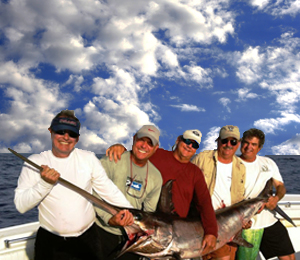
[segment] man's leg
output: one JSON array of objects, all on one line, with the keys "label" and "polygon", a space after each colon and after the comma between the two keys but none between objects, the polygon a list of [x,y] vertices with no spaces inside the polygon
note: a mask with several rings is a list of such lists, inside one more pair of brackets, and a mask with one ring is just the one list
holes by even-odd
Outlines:
[{"label": "man's leg", "polygon": [[292,244],[287,230],[285,226],[279,221],[276,222],[276,223],[269,227],[265,228],[261,244],[260,249],[266,259],[272,258],[277,256],[279,259],[284,260],[290,260],[288,259],[294,260],[295,258],[294,252],[295,254],[295,252]]}]

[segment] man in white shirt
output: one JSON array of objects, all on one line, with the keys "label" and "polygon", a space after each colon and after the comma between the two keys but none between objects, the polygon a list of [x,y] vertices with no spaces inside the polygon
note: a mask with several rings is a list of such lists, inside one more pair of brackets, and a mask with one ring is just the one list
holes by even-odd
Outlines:
[{"label": "man in white shirt", "polygon": [[246,240],[255,246],[252,248],[239,247],[237,254],[237,259],[244,260],[255,260],[260,249],[266,259],[268,259],[276,256],[281,260],[295,260],[294,250],[289,237],[287,230],[281,223],[268,209],[273,210],[277,205],[278,201],[284,197],[286,190],[278,168],[274,161],[267,157],[257,155],[262,148],[265,141],[265,135],[261,130],[253,128],[244,132],[241,144],[241,149],[242,155],[240,156],[246,168],[245,197],[248,198],[253,198],[259,195],[266,183],[271,178],[273,178],[273,184],[276,189],[276,194],[270,197],[265,209],[254,217],[251,229],[243,230],[243,235]]},{"label": "man in white shirt", "polygon": [[[44,171],[40,172],[29,165],[25,163],[22,169],[15,192],[15,206],[22,214],[38,205],[40,226],[37,234],[35,248],[35,260],[47,260],[60,259],[69,260],[73,259],[80,260],[98,260],[103,259],[101,248],[101,243],[95,222],[96,216],[92,203],[79,194],[65,187],[57,181],[60,176],[92,194],[92,188],[104,199],[110,203],[118,206],[127,207],[132,207],[120,190],[114,184],[107,176],[101,164],[93,152],[81,150],[75,147],[79,139],[80,122],[75,116],[73,111],[63,110],[53,119],[51,125],[48,130],[50,131],[52,143],[52,150],[47,151],[29,156],[31,160],[42,167]],[[125,225],[133,223],[133,217],[129,211],[124,210],[112,217],[118,225]]]}]

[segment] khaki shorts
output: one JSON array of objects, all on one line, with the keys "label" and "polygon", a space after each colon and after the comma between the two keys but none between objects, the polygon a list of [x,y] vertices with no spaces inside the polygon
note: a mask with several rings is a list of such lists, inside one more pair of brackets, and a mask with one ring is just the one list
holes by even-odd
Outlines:
[{"label": "khaki shorts", "polygon": [[217,250],[208,254],[208,255],[203,256],[203,260],[207,260],[209,259],[222,257],[230,255],[230,260],[234,260],[235,259],[235,255],[237,250],[237,246],[233,245],[229,245],[227,244]]}]

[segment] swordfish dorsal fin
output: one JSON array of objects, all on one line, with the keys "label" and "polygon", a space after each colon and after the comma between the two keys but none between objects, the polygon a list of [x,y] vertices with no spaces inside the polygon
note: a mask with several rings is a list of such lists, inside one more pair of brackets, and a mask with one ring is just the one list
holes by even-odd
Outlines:
[{"label": "swordfish dorsal fin", "polygon": [[266,200],[272,195],[273,189],[273,178],[270,178],[267,182],[264,188],[258,196],[258,198],[262,198]]},{"label": "swordfish dorsal fin", "polygon": [[162,186],[160,198],[157,207],[157,211],[165,213],[170,214],[172,213],[174,209],[174,205],[172,201],[172,185],[174,180],[169,180],[166,184]]}]

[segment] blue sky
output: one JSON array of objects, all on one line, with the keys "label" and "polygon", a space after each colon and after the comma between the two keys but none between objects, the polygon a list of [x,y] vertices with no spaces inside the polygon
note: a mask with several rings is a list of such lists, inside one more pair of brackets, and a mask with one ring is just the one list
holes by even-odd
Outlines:
[{"label": "blue sky", "polygon": [[299,109],[300,89],[300,1],[287,0],[271,1],[267,0],[237,1],[218,0],[214,1],[185,0],[179,1],[172,0],[150,1],[116,0],[104,1],[88,0],[50,1],[28,0],[7,0],[0,3],[0,148],[0,152],[8,152],[7,147],[26,153],[37,153],[51,148],[50,135],[47,129],[53,117],[63,109],[74,110],[82,125],[80,140],[77,147],[93,151],[98,154],[103,153],[111,144],[122,143],[130,150],[134,133],[144,124],[155,124],[161,131],[160,146],[169,150],[178,136],[188,129],[199,129],[202,133],[202,141],[198,151],[216,148],[215,140],[221,127],[225,125],[237,125],[241,133],[255,126],[266,133],[266,143],[260,154],[300,154],[300,113]]}]

